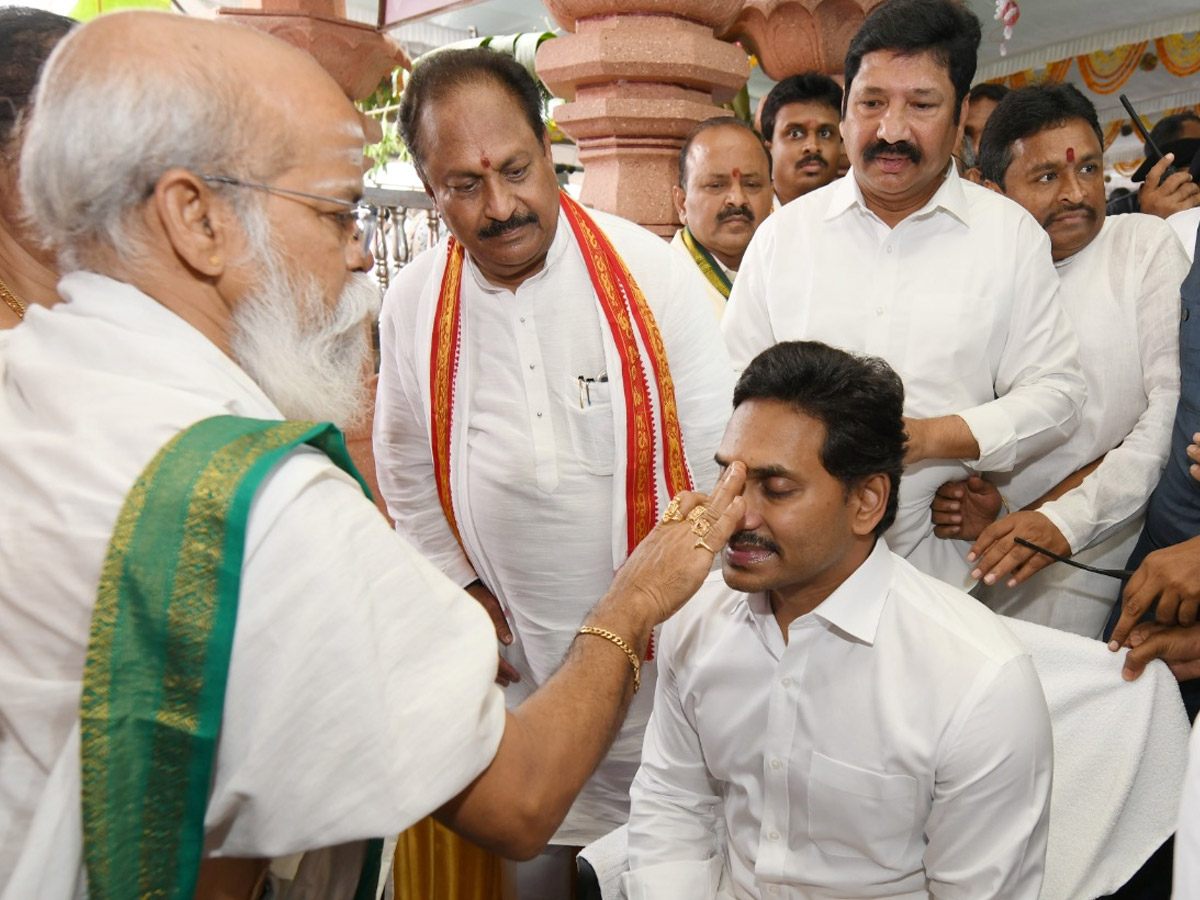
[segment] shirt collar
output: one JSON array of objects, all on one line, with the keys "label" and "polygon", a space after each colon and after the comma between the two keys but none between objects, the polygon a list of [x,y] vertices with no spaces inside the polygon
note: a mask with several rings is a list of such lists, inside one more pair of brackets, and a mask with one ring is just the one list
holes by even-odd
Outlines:
[{"label": "shirt collar", "polygon": [[[890,589],[893,565],[892,555],[884,539],[880,537],[865,561],[812,612],[795,620],[794,625],[814,616],[853,638],[869,645],[873,645],[878,626]],[[782,649],[782,638],[766,593],[744,594],[744,600],[748,618],[768,647]]]},{"label": "shirt collar", "polygon": [[868,645],[873,645],[878,625],[890,588],[893,564],[892,557],[884,539],[880,537],[866,560],[814,610],[811,614]]},{"label": "shirt collar", "polygon": [[[570,227],[560,206],[554,236],[541,270],[521,284],[534,283],[541,279],[549,277],[547,273],[552,269],[566,251],[571,238]],[[479,290],[488,294],[516,293],[508,288],[492,284],[478,268],[468,252],[465,256],[465,267],[470,274]]]},{"label": "shirt collar", "polygon": [[[950,214],[969,227],[969,206],[957,168],[951,158],[942,184],[921,209],[909,215],[907,219],[925,217],[940,209]],[[824,219],[830,220],[855,207],[869,211],[852,168],[846,176],[831,183],[829,189],[831,194],[829,204]]]}]

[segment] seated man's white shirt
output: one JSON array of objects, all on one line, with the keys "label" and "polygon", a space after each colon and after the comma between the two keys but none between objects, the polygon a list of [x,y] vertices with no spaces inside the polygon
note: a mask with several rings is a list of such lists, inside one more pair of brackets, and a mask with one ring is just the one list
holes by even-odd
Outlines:
[{"label": "seated man's white shirt", "polygon": [[1169,216],[1166,221],[1178,237],[1188,257],[1189,261],[1193,260],[1196,246],[1198,229],[1200,229],[1200,206],[1191,209],[1182,211]]},{"label": "seated man's white shirt", "polygon": [[[205,825],[207,855],[273,857],[399,832],[461,791],[491,762],[504,729],[504,702],[495,684],[494,632],[482,609],[394,532],[350,477],[319,452],[306,447],[290,454],[262,484],[250,510],[238,610],[221,731]],[[0,895],[7,900],[67,900],[81,881],[78,737],[78,706],[93,604],[111,533],[126,496],[142,469],[172,436],[199,420],[222,414],[281,420],[280,413],[250,378],[199,332],[130,285],[80,271],[64,278],[59,289],[68,302],[50,310],[36,309],[0,345],[0,490],[7,513],[0,522],[0,762]]]},{"label": "seated man's white shirt", "polygon": [[[844,900],[848,898],[1036,900],[1042,882],[1052,765],[1049,713],[1031,659],[998,618],[964,594],[917,571],[879,541],[869,558],[815,610],[790,623],[786,645],[765,594],[746,595],[728,588],[719,573],[712,574],[696,597],[663,627],[658,688],[641,767],[632,790],[627,887],[631,900],[713,897],[718,871],[733,897]],[[726,859],[713,861],[725,832]]]},{"label": "seated man's white shirt", "polygon": [[[718,321],[723,317],[727,301],[726,297],[717,290],[701,272],[709,301]],[[683,228],[679,228],[669,245],[685,257],[688,262],[700,270],[683,240]],[[729,268],[714,255],[713,260],[720,268],[731,283],[736,279],[737,271]]]},{"label": "seated man's white shirt", "polygon": [[[1123,568],[1140,534],[1144,509],[1166,463],[1179,391],[1179,339],[1180,289],[1189,265],[1169,227],[1159,218],[1134,213],[1107,217],[1099,234],[1084,250],[1056,264],[1062,282],[1059,296],[1078,337],[1087,395],[1079,428],[1059,446],[993,479],[1014,510],[1034,501],[1051,485],[1104,455],[1104,462],[1077,487],[1040,508],[1068,541],[1072,554],[1083,562],[1102,568]],[[1017,587],[980,585],[974,592],[999,613],[1098,638],[1117,595],[1112,579],[1061,565],[1051,565]]]},{"label": "seated man's white shirt", "polygon": [[1189,744],[1189,762],[1183,788],[1175,847],[1173,885],[1173,900],[1200,900],[1200,727],[1194,726]]},{"label": "seated man's white shirt", "polygon": [[891,229],[866,207],[854,173],[796,199],[762,223],[747,250],[721,326],[733,364],[740,371],[761,351],[784,340],[817,340],[843,349],[882,357],[901,375],[905,389],[905,416],[922,418],[957,414],[965,420],[980,447],[979,461],[927,460],[906,468],[896,522],[887,534],[892,548],[925,571],[958,586],[969,587],[968,543],[935,538],[928,504],[941,483],[967,477],[973,471],[1007,472],[1018,462],[1056,446],[1075,428],[1084,396],[1075,338],[1057,298],[1058,283],[1045,233],[1026,211],[1005,197],[960,179],[952,163],[943,184],[923,208]]},{"label": "seated man's white shirt", "polygon": [[[421,308],[440,287],[447,253],[444,241],[402,270],[385,298],[381,327],[381,368],[375,420],[375,450],[380,487],[398,530],[453,579],[465,585],[479,576],[504,606],[515,641],[502,652],[522,678],[504,691],[509,705],[517,705],[557,669],[585,615],[610,586],[614,570],[614,478],[624,479],[625,448],[617,446],[609,397],[623,388],[620,372],[608,371],[595,292],[567,220],[561,215],[544,268],[512,291],[489,284],[468,256],[463,265],[461,307],[466,335],[461,351],[468,367],[465,396],[456,399],[455,416],[468,416],[465,467],[466,492],[457,496],[470,512],[457,518],[470,560],[451,533],[436,491],[428,433],[428,400],[416,371],[427,338]],[[703,300],[704,281],[696,266],[644,229],[616,217],[590,211],[627,265],[651,307],[666,347],[687,457],[698,490],[708,491],[716,481],[715,451],[731,408],[732,374],[716,322]],[[552,843],[579,845],[592,841],[627,819],[628,787],[639,762],[644,728],[650,712],[655,663],[643,666],[643,685],[610,752],[579,797]]]}]

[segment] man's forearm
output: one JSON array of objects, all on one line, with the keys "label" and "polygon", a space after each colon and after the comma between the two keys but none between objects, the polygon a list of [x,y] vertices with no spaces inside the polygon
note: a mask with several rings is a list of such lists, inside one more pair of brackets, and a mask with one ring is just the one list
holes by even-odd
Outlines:
[{"label": "man's forearm", "polygon": [[908,439],[908,447],[905,462],[911,464],[927,459],[942,459],[973,460],[978,459],[980,451],[978,442],[964,419],[957,415],[950,415],[922,419],[904,418]]}]

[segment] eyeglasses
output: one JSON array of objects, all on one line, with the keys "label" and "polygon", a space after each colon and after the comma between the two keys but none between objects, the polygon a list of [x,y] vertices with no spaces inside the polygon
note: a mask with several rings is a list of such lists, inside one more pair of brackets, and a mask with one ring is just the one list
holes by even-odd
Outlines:
[{"label": "eyeglasses", "polygon": [[337,220],[347,226],[353,223],[356,236],[364,253],[369,253],[378,224],[380,213],[380,208],[366,201],[350,201],[257,183],[248,182],[228,176],[218,175],[199,175],[203,181],[253,189],[285,196],[309,199],[342,207],[345,212],[323,214],[336,216]]}]

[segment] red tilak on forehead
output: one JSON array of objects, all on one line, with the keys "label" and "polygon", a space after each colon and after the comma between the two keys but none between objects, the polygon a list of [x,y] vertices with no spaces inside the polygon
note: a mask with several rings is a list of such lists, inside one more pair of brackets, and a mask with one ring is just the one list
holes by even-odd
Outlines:
[{"label": "red tilak on forehead", "polygon": [[1066,159],[1068,163],[1073,163],[1075,160],[1075,153],[1074,148],[1067,148],[1066,153]]},{"label": "red tilak on forehead", "polygon": [[486,169],[490,168],[491,164],[490,160],[487,156],[482,156],[480,161],[483,168]]},{"label": "red tilak on forehead", "polygon": [[735,167],[732,171],[733,178],[741,178],[741,173],[740,169]]}]

